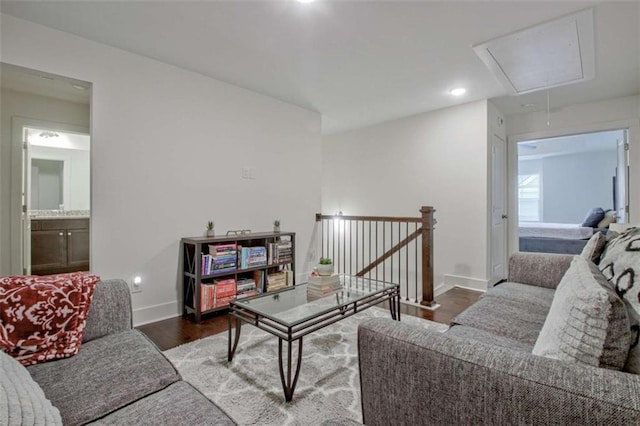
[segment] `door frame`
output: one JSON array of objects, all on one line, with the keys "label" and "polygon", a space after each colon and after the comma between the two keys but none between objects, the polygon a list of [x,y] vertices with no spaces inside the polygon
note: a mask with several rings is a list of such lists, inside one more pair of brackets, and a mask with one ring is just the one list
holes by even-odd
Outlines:
[{"label": "door frame", "polygon": [[[629,164],[627,184],[626,182],[629,209],[628,222],[633,223],[640,222],[640,198],[633,197],[632,182],[640,182],[640,120],[634,119],[628,119],[608,122],[584,124],[555,129],[547,129],[528,133],[509,135],[507,139],[507,154],[508,170],[507,174],[508,184],[508,216],[512,218],[518,218],[517,167],[518,160],[517,151],[517,143],[529,140],[550,138],[605,131],[622,130],[627,129],[629,147],[628,158]],[[508,224],[508,255],[518,252],[519,246],[517,220],[510,220]]]},{"label": "door frame", "polygon": [[[29,223],[25,224],[23,220],[29,222],[28,214],[22,212],[22,195],[24,180],[23,137],[25,127],[64,132],[86,134],[91,137],[90,128],[72,124],[49,121],[18,116],[13,116],[11,122],[12,141],[11,146],[11,171],[10,210],[10,266],[12,274],[21,274],[25,273],[24,255],[25,241],[30,230]],[[90,171],[92,166],[90,154]],[[28,199],[23,201],[28,204]]]}]

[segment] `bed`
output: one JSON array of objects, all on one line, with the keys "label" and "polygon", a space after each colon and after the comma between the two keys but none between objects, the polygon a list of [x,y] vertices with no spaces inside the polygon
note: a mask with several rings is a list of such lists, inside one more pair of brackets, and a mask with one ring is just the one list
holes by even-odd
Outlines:
[{"label": "bed", "polygon": [[519,250],[522,252],[536,252],[551,253],[574,254],[580,254],[589,239],[597,230],[591,227],[586,227],[579,224],[566,224],[552,223],[530,222],[520,222],[519,227]]}]

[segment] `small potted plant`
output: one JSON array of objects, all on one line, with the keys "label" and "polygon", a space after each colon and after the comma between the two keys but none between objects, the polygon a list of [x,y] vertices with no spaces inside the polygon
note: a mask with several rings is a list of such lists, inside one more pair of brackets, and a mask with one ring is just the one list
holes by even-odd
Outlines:
[{"label": "small potted plant", "polygon": [[327,276],[332,275],[334,271],[333,266],[332,259],[330,258],[325,257],[321,257],[317,266],[317,271],[318,275],[323,276]]},{"label": "small potted plant", "polygon": [[214,223],[213,221],[208,221],[206,229],[206,236],[209,237],[213,237],[215,236]]},{"label": "small potted plant", "polygon": [[277,219],[275,221],[274,219],[273,226],[274,226],[273,231],[276,233],[280,232],[280,221],[281,220]]}]

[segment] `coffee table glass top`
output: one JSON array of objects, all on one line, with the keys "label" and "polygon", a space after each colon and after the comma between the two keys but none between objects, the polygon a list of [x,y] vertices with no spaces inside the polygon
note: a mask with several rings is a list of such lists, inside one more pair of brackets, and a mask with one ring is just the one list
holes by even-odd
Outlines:
[{"label": "coffee table glass top", "polygon": [[345,275],[340,275],[342,289],[323,297],[312,300],[307,296],[307,284],[300,284],[273,294],[266,294],[233,302],[236,307],[243,308],[285,325],[294,325],[319,316],[351,303],[365,299],[395,288],[398,285],[364,278]]}]

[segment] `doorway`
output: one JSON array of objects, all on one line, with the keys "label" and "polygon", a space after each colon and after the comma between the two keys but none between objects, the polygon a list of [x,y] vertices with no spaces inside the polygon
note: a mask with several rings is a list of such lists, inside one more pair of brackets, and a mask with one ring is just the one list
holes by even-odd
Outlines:
[{"label": "doorway", "polygon": [[24,138],[24,168],[23,191],[24,207],[23,228],[24,232],[23,239],[24,244],[23,269],[27,274],[36,273],[41,275],[78,271],[88,271],[90,267],[89,237],[90,219],[90,135],[83,133],[66,131],[50,123],[46,128],[25,126],[22,131]]},{"label": "doorway", "polygon": [[[521,251],[540,251],[556,253],[579,253],[586,239],[594,232],[605,232],[611,222],[627,222],[629,213],[628,190],[629,163],[628,158],[628,129],[620,129],[522,141],[517,143],[517,197],[519,246]],[[596,223],[587,223],[586,218],[593,210],[607,217]]]},{"label": "doorway", "polygon": [[[0,110],[3,126],[0,141],[3,154],[0,158],[0,172],[2,176],[0,188],[0,224],[0,275],[32,273],[46,274],[50,272],[45,269],[31,268],[31,256],[32,232],[48,232],[51,237],[56,236],[57,240],[50,239],[46,248],[46,253],[57,253],[58,261],[49,263],[56,265],[55,273],[66,269],[76,271],[89,269],[90,165],[90,149],[82,150],[67,139],[67,146],[54,147],[55,143],[72,136],[83,136],[87,139],[86,146],[90,145],[89,133],[90,123],[91,83],[31,69],[0,63]],[[87,193],[82,206],[77,206],[74,194],[79,190]],[[86,166],[78,166],[75,161],[81,151],[83,156],[87,158]],[[82,168],[86,169],[80,185],[73,178]],[[52,216],[64,216],[65,222],[56,222]]]}]

